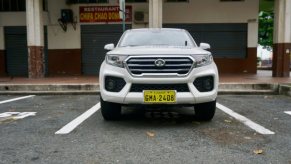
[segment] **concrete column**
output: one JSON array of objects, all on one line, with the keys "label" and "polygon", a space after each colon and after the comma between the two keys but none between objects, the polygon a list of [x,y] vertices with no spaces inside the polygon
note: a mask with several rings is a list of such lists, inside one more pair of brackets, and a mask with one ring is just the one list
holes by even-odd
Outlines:
[{"label": "concrete column", "polygon": [[243,72],[256,74],[257,72],[257,55],[258,37],[258,23],[257,19],[253,19],[255,20],[248,20],[248,43],[247,52],[247,56],[242,65],[243,68]]},{"label": "concrete column", "polygon": [[0,26],[0,50],[4,50],[5,49],[4,46],[5,48],[4,43],[5,45],[4,40],[4,28]]},{"label": "concrete column", "polygon": [[4,51],[5,47],[4,43],[5,45],[4,40],[4,32],[3,27],[0,27],[0,76],[4,76],[5,74],[5,64],[6,64],[5,60],[5,56]]},{"label": "concrete column", "polygon": [[162,23],[163,16],[162,18],[163,10],[163,0],[149,0],[149,27],[152,28],[162,28],[162,24],[163,22]]},{"label": "concrete column", "polygon": [[289,77],[290,67],[291,43],[291,0],[275,0],[275,18],[274,29],[274,33],[273,60],[273,77]]},{"label": "concrete column", "polygon": [[26,10],[27,32],[28,54],[28,66],[29,78],[40,78],[44,77],[44,32],[43,19],[43,15],[42,0],[26,0]]}]

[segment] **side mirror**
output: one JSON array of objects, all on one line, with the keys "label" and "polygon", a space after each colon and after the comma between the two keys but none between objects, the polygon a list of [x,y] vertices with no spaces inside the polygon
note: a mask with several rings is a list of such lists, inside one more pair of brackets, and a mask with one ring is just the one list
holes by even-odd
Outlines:
[{"label": "side mirror", "polygon": [[105,50],[109,50],[109,51],[114,49],[115,47],[113,43],[109,44],[106,44],[104,47]]},{"label": "side mirror", "polygon": [[207,43],[200,43],[200,48],[206,50],[208,50],[212,47]]}]

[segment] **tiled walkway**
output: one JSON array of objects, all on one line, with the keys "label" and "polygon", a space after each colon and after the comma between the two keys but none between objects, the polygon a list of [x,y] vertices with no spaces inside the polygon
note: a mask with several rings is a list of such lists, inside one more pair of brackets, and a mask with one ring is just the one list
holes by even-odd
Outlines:
[{"label": "tiled walkway", "polygon": [[[96,76],[60,76],[56,77],[47,77],[39,79],[32,79],[20,77],[13,77],[15,78],[7,77],[0,77],[0,84],[87,84],[98,83],[98,77]],[[291,72],[289,78],[273,78],[272,76],[272,72],[270,71],[258,71],[258,73],[256,74],[221,74],[220,77],[220,83],[291,83]]]},{"label": "tiled walkway", "polygon": [[270,71],[258,71],[258,73],[256,74],[224,74],[220,75],[220,83],[291,83],[291,73],[290,71],[290,76],[288,79],[288,77],[286,78],[272,77],[272,72]]}]

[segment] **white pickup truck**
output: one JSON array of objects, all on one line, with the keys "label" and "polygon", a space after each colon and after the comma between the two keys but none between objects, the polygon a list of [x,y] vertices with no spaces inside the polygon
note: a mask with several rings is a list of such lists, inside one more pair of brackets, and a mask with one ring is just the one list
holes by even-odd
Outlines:
[{"label": "white pickup truck", "polygon": [[216,108],[216,101],[218,86],[218,73],[216,65],[213,60],[211,53],[206,50],[210,49],[210,45],[205,43],[201,43],[199,48],[191,36],[186,30],[180,29],[166,29],[168,28],[154,29],[146,28],[144,29],[137,29],[127,30],[122,36],[116,47],[112,44],[107,44],[104,48],[109,51],[106,55],[106,59],[101,66],[99,78],[101,97],[101,112],[105,120],[115,120],[121,118],[121,105],[165,105],[194,106],[195,114],[197,118],[203,121],[209,121],[213,118]]}]

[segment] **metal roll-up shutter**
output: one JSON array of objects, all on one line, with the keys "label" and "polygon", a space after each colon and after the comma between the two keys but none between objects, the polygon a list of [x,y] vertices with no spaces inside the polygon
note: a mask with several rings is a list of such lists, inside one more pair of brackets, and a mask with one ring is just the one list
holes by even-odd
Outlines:
[{"label": "metal roll-up shutter", "polygon": [[[27,33],[26,26],[16,26],[14,27],[6,27],[4,28],[5,36],[6,56],[6,66],[7,72],[9,76],[28,76],[28,58],[27,37]],[[47,57],[48,53],[47,46],[48,48],[47,35],[47,29],[48,28],[44,27],[45,34],[44,36],[45,40],[44,51],[45,57],[44,55],[45,65],[45,74],[47,74],[48,66],[47,61],[48,61]]]},{"label": "metal roll-up shutter", "polygon": [[[116,45],[121,36],[123,32],[122,29],[122,25],[82,25],[81,28],[81,35],[82,57],[82,70],[83,74],[88,75],[98,75],[100,67],[105,57],[107,51],[105,50],[104,49],[104,45],[109,43],[113,43]],[[131,26],[132,25],[127,25],[126,27],[128,30]]]},{"label": "metal roll-up shutter", "polygon": [[27,36],[26,27],[6,27],[4,28],[5,34],[6,55],[6,61],[7,71],[8,75],[13,76],[27,76],[28,74],[28,57],[27,40]]},{"label": "metal roll-up shutter", "polygon": [[211,46],[211,51],[214,57],[219,58],[246,58],[247,50],[247,23],[216,23],[210,24],[212,23],[207,24],[164,24],[163,26],[167,28],[180,28],[188,30],[195,40],[198,45],[202,42],[209,43]]}]

